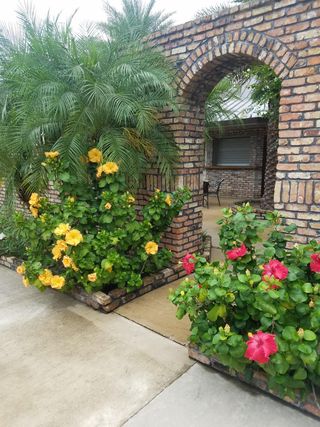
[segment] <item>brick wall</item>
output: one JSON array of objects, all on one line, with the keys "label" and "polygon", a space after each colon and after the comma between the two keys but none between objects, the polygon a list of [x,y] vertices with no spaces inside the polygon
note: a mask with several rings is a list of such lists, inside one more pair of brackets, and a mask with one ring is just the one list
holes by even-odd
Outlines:
[{"label": "brick wall", "polygon": [[[247,199],[259,199],[261,196],[264,145],[266,140],[266,130],[267,122],[263,119],[245,119],[241,124],[233,122],[221,122],[221,130],[217,130],[212,133],[212,139],[206,145],[206,164],[204,176],[206,176],[209,182],[211,188],[214,188],[216,183],[224,179],[220,192],[221,196],[237,198],[238,200]],[[215,148],[215,144],[219,138],[227,138],[232,137],[246,138],[250,140],[249,166],[216,166],[212,160]]]},{"label": "brick wall", "polygon": [[188,249],[193,250],[200,244],[201,226],[201,185],[200,176],[203,170],[203,144],[204,106],[205,100],[212,87],[228,73],[244,65],[259,62],[269,65],[282,81],[279,123],[279,142],[275,191],[274,196],[275,207],[290,221],[295,222],[298,226],[297,241],[304,242],[316,236],[320,225],[320,210],[318,206],[320,199],[320,55],[320,0],[256,0],[222,11],[218,17],[209,16],[174,27],[167,31],[155,33],[149,37],[150,43],[165,53],[176,64],[179,112],[166,111],[162,116],[163,121],[172,132],[181,150],[175,185],[186,185],[192,181],[193,201],[182,214],[184,224],[191,224],[194,234],[186,236],[183,231],[167,238],[179,257]]}]

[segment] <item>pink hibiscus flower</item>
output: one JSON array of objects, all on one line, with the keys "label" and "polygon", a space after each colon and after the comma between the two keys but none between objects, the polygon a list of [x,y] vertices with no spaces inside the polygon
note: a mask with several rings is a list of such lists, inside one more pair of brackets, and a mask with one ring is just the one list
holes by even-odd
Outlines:
[{"label": "pink hibiscus flower", "polygon": [[258,333],[252,335],[246,343],[247,345],[247,349],[244,356],[248,359],[255,361],[261,364],[267,363],[269,360],[269,356],[277,352],[278,350],[277,344],[275,339],[275,335],[269,333],[265,333],[261,331],[256,332]]},{"label": "pink hibiscus flower", "polygon": [[197,259],[191,254],[186,254],[182,259],[182,263],[183,267],[187,274],[190,274],[194,272],[195,268],[195,262],[193,262]]},{"label": "pink hibiscus flower", "polygon": [[261,276],[265,276],[272,277],[279,280],[283,280],[287,278],[288,274],[288,268],[278,260],[270,260],[269,263],[268,263],[263,266],[264,268]]},{"label": "pink hibiscus flower", "polygon": [[320,271],[320,253],[315,253],[310,256],[311,260],[310,265],[310,270],[313,272],[319,273]]},{"label": "pink hibiscus flower", "polygon": [[234,260],[238,258],[242,257],[247,253],[247,249],[243,242],[242,245],[239,247],[234,248],[230,250],[226,251],[227,258],[231,260]]}]

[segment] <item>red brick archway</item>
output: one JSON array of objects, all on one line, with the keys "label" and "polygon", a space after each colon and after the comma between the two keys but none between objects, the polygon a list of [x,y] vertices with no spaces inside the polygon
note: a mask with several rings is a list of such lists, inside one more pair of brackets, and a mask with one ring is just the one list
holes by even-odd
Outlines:
[{"label": "red brick archway", "polygon": [[[203,137],[204,103],[206,96],[215,84],[228,73],[242,65],[258,61],[269,65],[282,80],[279,123],[279,140],[277,173],[274,199],[276,208],[290,221],[295,222],[298,226],[296,241],[303,242],[315,237],[319,228],[320,210],[316,205],[320,199],[320,96],[319,92],[320,76],[320,1],[282,0],[276,2],[268,0],[258,0],[228,9],[215,18],[210,16],[175,27],[166,32],[153,34],[149,41],[176,62],[179,112],[165,111],[161,117],[164,124],[168,125],[180,147],[180,157],[174,186],[188,186],[193,192],[192,200],[167,234],[165,241],[179,258],[187,251],[195,251],[199,249],[202,226],[201,209],[202,201],[200,175],[203,165]],[[155,170],[146,177],[146,193],[163,184]]]}]

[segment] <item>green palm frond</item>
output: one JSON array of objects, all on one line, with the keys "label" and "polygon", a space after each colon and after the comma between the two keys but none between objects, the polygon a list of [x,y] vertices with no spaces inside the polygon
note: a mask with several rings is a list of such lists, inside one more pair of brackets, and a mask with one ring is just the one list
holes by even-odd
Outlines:
[{"label": "green palm frond", "polygon": [[114,7],[107,1],[104,3],[104,7],[107,17],[107,21],[99,24],[98,26],[103,33],[107,35],[107,37],[113,40],[117,39],[123,43],[125,43],[141,39],[156,31],[167,29],[169,27],[173,24],[172,17],[174,13],[166,13],[163,11],[155,11],[155,0],[150,0],[145,4],[140,0],[122,0],[122,9],[121,11]]},{"label": "green palm frond", "polygon": [[[121,163],[131,185],[137,185],[142,174],[149,164],[156,164],[167,176],[171,175],[177,150],[172,140],[162,134],[163,130],[158,123],[158,112],[165,108],[175,108],[175,92],[172,85],[174,78],[173,66],[159,53],[137,40],[133,40],[126,44],[116,39],[104,40],[95,36],[93,31],[90,35],[73,35],[70,20],[62,25],[57,17],[48,16],[42,21],[38,21],[32,7],[20,11],[21,38],[12,40],[0,31],[0,51],[3,46],[0,68],[0,155],[7,151],[11,154],[1,161],[0,177],[25,194],[45,189],[48,181],[46,170],[42,165],[45,151],[58,150],[73,176],[81,180],[85,179],[85,166],[81,159],[91,146],[100,144],[107,158]],[[131,13],[145,25],[159,25],[165,21],[164,16],[153,12],[154,1],[141,10],[139,1],[126,0],[126,13]],[[129,135],[125,129],[133,130]]]}]

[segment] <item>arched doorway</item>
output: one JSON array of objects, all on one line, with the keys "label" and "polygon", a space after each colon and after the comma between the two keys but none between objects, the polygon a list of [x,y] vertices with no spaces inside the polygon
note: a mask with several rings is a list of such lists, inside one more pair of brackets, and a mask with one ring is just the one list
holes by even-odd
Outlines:
[{"label": "arched doorway", "polygon": [[[165,242],[174,252],[178,258],[188,251],[197,251],[201,245],[202,221],[201,215],[202,203],[201,174],[204,162],[203,138],[204,122],[204,105],[206,97],[213,86],[226,74],[246,64],[259,63],[267,64],[283,82],[280,97],[279,136],[279,148],[277,152],[277,172],[274,196],[275,207],[290,221],[296,222],[298,226],[296,241],[304,242],[317,235],[317,223],[320,219],[320,213],[314,210],[313,204],[320,198],[318,188],[320,156],[314,158],[313,154],[320,153],[317,146],[317,139],[320,135],[318,116],[320,99],[316,82],[320,82],[319,58],[316,49],[318,37],[316,29],[319,9],[316,1],[307,2],[296,0],[275,2],[268,0],[259,0],[224,10],[218,18],[210,16],[175,27],[165,33],[157,33],[150,37],[150,42],[174,60],[178,71],[177,76],[179,112],[165,111],[162,116],[163,123],[169,126],[178,145],[181,153],[176,173],[175,186],[188,186],[192,191],[192,200],[174,224],[168,234]],[[153,190],[150,184],[148,189]]]}]

